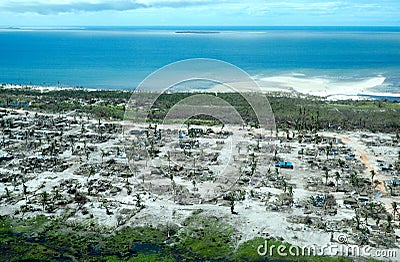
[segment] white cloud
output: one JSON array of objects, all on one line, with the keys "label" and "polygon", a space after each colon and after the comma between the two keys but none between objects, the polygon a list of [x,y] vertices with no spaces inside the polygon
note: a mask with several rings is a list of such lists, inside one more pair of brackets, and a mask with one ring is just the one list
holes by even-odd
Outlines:
[{"label": "white cloud", "polygon": [[104,19],[104,13],[107,13],[107,17],[113,17],[114,21],[110,21],[114,24],[122,21],[135,23],[145,21],[151,24],[157,23],[162,24],[180,24],[185,25],[192,24],[203,25],[213,23],[221,24],[270,25],[284,24],[299,25],[324,25],[348,24],[352,25],[367,24],[399,24],[396,13],[400,13],[400,3],[396,0],[385,0],[373,2],[369,0],[289,0],[284,1],[272,0],[250,0],[246,1],[234,0],[117,0],[113,1],[101,0],[15,0],[9,1],[0,0],[0,12],[2,16],[3,23],[7,21],[19,21],[19,16],[44,21],[49,17],[62,17],[69,24],[75,24],[74,17],[78,19],[95,19],[89,24],[108,23]]},{"label": "white cloud", "polygon": [[18,13],[36,13],[45,15],[48,14],[78,12],[93,12],[109,10],[114,11],[125,11],[149,8],[164,8],[162,7],[179,8],[209,5],[213,5],[226,2],[224,1],[200,0],[118,0],[114,1],[98,0],[78,0],[56,1],[52,0],[48,1],[39,0],[33,1],[28,1],[21,0],[15,1],[0,2],[0,10]]}]

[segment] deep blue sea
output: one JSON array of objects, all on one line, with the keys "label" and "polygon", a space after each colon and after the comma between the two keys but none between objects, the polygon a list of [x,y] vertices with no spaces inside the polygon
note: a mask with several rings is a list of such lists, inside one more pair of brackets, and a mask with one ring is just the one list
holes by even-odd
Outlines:
[{"label": "deep blue sea", "polygon": [[[184,28],[164,27],[149,28],[142,27],[88,27],[84,28],[11,28],[0,30],[0,83],[5,83],[96,88],[109,89],[133,89],[149,74],[163,66],[179,60],[193,58],[211,58],[223,60],[239,67],[257,78],[286,75],[300,75],[304,77],[315,77],[331,79],[362,79],[370,77],[384,76],[387,80],[377,89],[400,93],[400,28],[394,27],[209,27]],[[196,33],[181,33],[184,31],[196,31]]]}]

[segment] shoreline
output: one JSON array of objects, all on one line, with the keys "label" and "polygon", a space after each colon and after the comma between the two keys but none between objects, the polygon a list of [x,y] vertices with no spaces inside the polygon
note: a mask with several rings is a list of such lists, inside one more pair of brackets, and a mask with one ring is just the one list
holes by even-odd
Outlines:
[{"label": "shoreline", "polygon": [[[384,92],[369,91],[364,87],[354,88],[350,85],[340,88],[336,88],[333,86],[324,90],[315,85],[306,88],[302,85],[288,88],[282,87],[273,87],[261,86],[258,81],[259,88],[258,90],[250,89],[243,86],[239,83],[229,83],[228,85],[238,88],[243,92],[254,92],[273,93],[277,92],[284,93],[302,95],[308,95],[318,97],[322,99],[326,99],[329,101],[352,100],[392,100],[400,102],[400,93]],[[89,92],[102,91],[108,92],[112,91],[119,92],[132,92],[136,90],[90,88],[80,87],[54,86],[26,85],[6,83],[1,83],[0,88],[9,89],[30,89],[42,92],[46,92],[68,90],[84,90]],[[187,92],[219,92],[221,93],[232,92],[232,90],[222,85],[216,85],[208,89],[194,89]],[[286,78],[278,78],[281,82]],[[185,92],[183,89],[176,92]]]}]

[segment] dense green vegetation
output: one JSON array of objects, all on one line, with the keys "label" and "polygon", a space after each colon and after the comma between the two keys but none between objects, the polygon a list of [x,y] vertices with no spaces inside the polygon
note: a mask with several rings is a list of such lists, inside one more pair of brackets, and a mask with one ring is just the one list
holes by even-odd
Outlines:
[{"label": "dense green vegetation", "polygon": [[[317,97],[303,97],[279,93],[266,95],[273,110],[278,128],[291,128],[310,131],[321,130],[363,130],[387,132],[397,132],[400,128],[400,105],[397,101],[373,100],[354,101],[347,100],[332,102]],[[92,117],[119,120],[123,119],[126,105],[133,92],[121,91],[89,91],[82,89],[62,90],[43,92],[32,89],[2,89],[0,96],[0,105],[11,107],[25,102],[31,105],[27,109],[38,111],[60,113],[74,111],[91,115]],[[160,96],[152,107],[151,116],[153,120],[162,119],[173,105],[185,98],[194,94],[188,93],[171,93]],[[219,93],[218,96],[234,106],[242,116],[244,120],[250,124],[255,121],[254,113],[247,102],[239,93]],[[138,107],[150,102],[154,95],[146,93],[135,93],[135,103]],[[202,115],[193,120],[197,123],[214,124],[218,122],[211,117]]]},{"label": "dense green vegetation", "polygon": [[[264,244],[264,238],[256,238],[243,243],[235,249],[235,242],[238,236],[233,227],[221,222],[215,217],[204,217],[200,215],[194,215],[185,220],[181,228],[175,225],[168,225],[156,227],[125,227],[115,230],[96,225],[92,222],[82,223],[67,223],[60,220],[50,219],[43,216],[27,219],[13,219],[9,217],[0,217],[0,261],[135,261],[267,261],[272,259],[267,256],[258,256],[257,251],[258,246]],[[350,261],[343,258],[317,257],[279,257],[275,252],[272,261]],[[275,240],[270,240],[272,244],[279,246],[282,242]],[[289,248],[291,244],[283,243]]]},{"label": "dense green vegetation", "polygon": [[24,103],[31,104],[26,109],[39,111],[40,112],[63,113],[73,111],[84,113],[96,118],[116,119],[117,120],[123,119],[125,109],[124,105],[129,99],[131,93],[124,91],[89,91],[82,89],[71,89],[63,90],[63,89],[51,91],[43,92],[34,89],[26,88],[24,89],[1,89],[0,100],[1,106],[12,107],[13,104]]}]

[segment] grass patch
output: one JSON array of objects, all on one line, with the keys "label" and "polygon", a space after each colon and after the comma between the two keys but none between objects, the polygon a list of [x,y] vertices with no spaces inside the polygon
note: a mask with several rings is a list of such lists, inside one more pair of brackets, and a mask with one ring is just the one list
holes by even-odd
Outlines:
[{"label": "grass patch", "polygon": [[235,231],[233,227],[224,223],[220,222],[218,218],[214,217],[206,217],[200,215],[188,217],[185,222],[185,228],[183,228],[179,234],[179,246],[182,248],[187,249],[201,256],[216,259],[220,259],[228,257],[232,252],[234,248],[234,235]]},{"label": "grass patch", "polygon": [[[259,246],[265,244],[265,239],[258,237],[247,241],[235,248],[237,233],[233,227],[220,221],[218,217],[208,217],[197,212],[185,220],[182,229],[175,225],[161,226],[157,228],[151,227],[125,227],[111,233],[107,233],[110,229],[76,223],[71,224],[41,216],[25,220],[12,219],[8,217],[0,217],[0,261],[147,261],[239,261],[277,261],[346,262],[351,260],[339,257],[290,256],[279,256],[275,248],[272,257],[258,255],[257,250]],[[282,244],[286,246],[286,253],[293,245],[276,240],[269,240],[268,245],[278,246]]]}]

